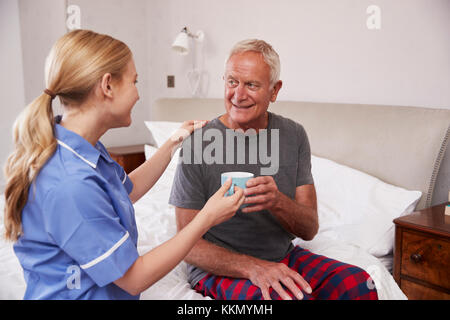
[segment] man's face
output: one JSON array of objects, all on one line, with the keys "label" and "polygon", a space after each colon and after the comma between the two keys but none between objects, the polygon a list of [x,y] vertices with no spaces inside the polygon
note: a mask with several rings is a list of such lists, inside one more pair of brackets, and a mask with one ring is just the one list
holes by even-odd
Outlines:
[{"label": "man's face", "polygon": [[270,102],[274,102],[281,87],[281,80],[274,85],[270,84],[270,68],[265,62],[261,54],[251,51],[232,55],[226,65],[225,73],[224,77],[225,81],[225,105],[228,117],[229,124],[234,128],[253,128],[257,129],[262,128],[265,123],[267,112]]}]

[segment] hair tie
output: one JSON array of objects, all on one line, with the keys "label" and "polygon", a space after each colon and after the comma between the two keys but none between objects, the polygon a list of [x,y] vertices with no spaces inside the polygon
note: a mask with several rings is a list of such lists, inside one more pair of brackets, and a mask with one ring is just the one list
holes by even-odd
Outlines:
[{"label": "hair tie", "polygon": [[51,97],[52,101],[56,96],[57,95],[48,89],[45,89],[44,92]]}]

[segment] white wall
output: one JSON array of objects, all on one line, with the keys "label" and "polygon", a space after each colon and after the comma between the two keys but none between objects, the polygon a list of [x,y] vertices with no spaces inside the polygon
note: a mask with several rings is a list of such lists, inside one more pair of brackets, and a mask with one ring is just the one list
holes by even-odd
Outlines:
[{"label": "white wall", "polygon": [[21,31],[21,43],[23,51],[23,60],[25,87],[25,103],[29,103],[42,93],[45,88],[45,83],[44,68],[45,60],[54,42],[66,32],[65,23],[65,0],[19,0],[20,19]]},{"label": "white wall", "polygon": [[[223,66],[228,52],[234,43],[245,38],[261,38],[271,43],[280,55],[282,65],[281,78],[285,82],[279,96],[279,100],[293,100],[379,104],[450,108],[450,0],[314,0],[281,0],[277,2],[256,0],[239,1],[183,0],[155,0],[147,3],[147,18],[150,75],[148,87],[152,101],[160,97],[191,96],[186,78],[186,72],[192,64],[192,56],[178,56],[170,50],[171,42],[182,27],[186,25],[194,32],[200,29],[206,32],[205,51],[205,66],[210,80],[206,97],[223,97]],[[381,30],[368,30],[366,23],[368,16],[365,9],[373,3],[381,8]],[[175,74],[176,88],[166,88],[167,74]]]},{"label": "white wall", "polygon": [[69,0],[68,3],[78,5],[81,11],[81,28],[88,29],[101,33],[106,33],[126,43],[130,48],[133,54],[138,75],[138,87],[140,99],[136,104],[132,112],[132,125],[127,128],[121,128],[109,130],[101,139],[105,146],[120,146],[144,143],[150,141],[150,137],[148,131],[145,127],[143,121],[147,120],[149,111],[148,88],[148,77],[150,73],[146,62],[148,58],[148,49],[147,45],[149,30],[145,28],[146,14],[146,0],[97,0],[93,1],[89,0]]},{"label": "white wall", "polygon": [[[3,167],[7,157],[12,149],[12,142],[11,130],[13,122],[21,110],[45,89],[44,76],[44,67],[45,59],[53,43],[66,32],[66,4],[75,4],[81,7],[81,27],[110,34],[127,43],[134,53],[136,64],[139,71],[139,87],[148,82],[147,78],[148,72],[144,62],[147,57],[147,30],[143,27],[145,23],[145,0],[121,1],[116,0],[112,1],[100,0],[93,1],[79,0],[0,0],[0,41],[1,45],[0,56],[1,69],[4,76],[0,78],[0,97],[2,101],[0,123],[0,163]],[[113,146],[143,143],[149,141],[148,133],[143,124],[142,119],[147,119],[148,106],[145,87],[140,90],[141,100],[137,103],[133,113],[133,125],[129,128],[125,128],[110,130],[102,139],[106,146]],[[3,191],[5,181],[2,173],[0,179],[0,192]],[[54,102],[55,113],[61,112],[57,98]]]},{"label": "white wall", "polygon": [[[66,3],[81,6],[81,27],[109,34],[127,43],[133,52],[140,81],[138,85],[141,98],[132,113],[133,123],[131,127],[111,130],[101,140],[108,146],[144,143],[150,139],[142,121],[151,119],[151,103],[159,97],[191,97],[186,75],[195,57],[199,61],[199,55],[179,56],[170,50],[171,43],[182,27],[187,26],[194,32],[201,29],[205,32],[204,53],[204,68],[209,81],[204,81],[203,97],[223,97],[223,66],[229,50],[236,41],[252,37],[264,39],[273,45],[281,56],[283,86],[278,99],[285,100],[361,103],[450,108],[450,0],[281,0],[277,2],[265,0],[188,0],[0,0],[0,33],[2,73],[8,77],[1,77],[0,96],[2,102],[0,124],[0,163],[4,163],[11,146],[11,125],[19,111],[44,89],[44,60],[51,46],[65,31]],[[367,7],[374,4],[381,8],[381,29],[376,31],[366,28]],[[176,88],[166,88],[166,75],[175,75]]]},{"label": "white wall", "polygon": [[[0,78],[0,99],[1,103],[0,132],[0,165],[3,170],[7,157],[13,148],[12,137],[12,124],[16,116],[25,105],[23,73],[22,54],[20,39],[19,7],[17,0],[0,0],[0,41],[1,45],[0,56],[0,68],[2,75]],[[0,193],[4,188],[5,180],[1,169],[0,180]]]},{"label": "white wall", "polygon": [[[104,0],[89,1],[85,0],[19,0],[22,31],[22,44],[24,56],[25,95],[27,103],[31,101],[44,89],[44,65],[45,59],[53,43],[66,32],[66,5],[74,4],[79,6],[81,11],[81,28],[93,30],[102,33],[106,33],[125,42],[133,52],[141,83],[148,83],[146,67],[143,62],[147,56],[146,31],[143,27],[145,23],[145,0],[135,0],[131,1],[121,0],[108,1]],[[148,112],[146,90],[140,89],[140,100],[132,111],[133,123],[131,127],[111,130],[100,139],[107,146],[116,146],[142,143],[148,141],[148,134],[141,120],[146,118]],[[55,113],[61,112],[57,99],[55,99]]]}]

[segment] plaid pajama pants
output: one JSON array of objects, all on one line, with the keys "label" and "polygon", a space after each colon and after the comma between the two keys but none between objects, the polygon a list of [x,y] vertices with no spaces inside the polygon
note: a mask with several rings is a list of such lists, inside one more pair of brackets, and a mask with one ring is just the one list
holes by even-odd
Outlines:
[{"label": "plaid pajama pants", "polygon": [[[347,264],[319,255],[314,254],[307,250],[296,246],[281,262],[297,272],[308,282],[312,289],[312,293],[308,294],[302,290],[304,296],[304,300],[324,299],[335,300],[377,300],[378,296],[370,277],[365,271],[355,266]],[[205,296],[209,296],[214,299],[225,300],[263,300],[261,290],[246,279],[240,279],[217,276],[209,273],[195,286],[195,290]],[[276,291],[270,288],[270,295],[273,300],[280,300],[281,298]],[[283,286],[295,301],[296,297],[292,293]]]}]

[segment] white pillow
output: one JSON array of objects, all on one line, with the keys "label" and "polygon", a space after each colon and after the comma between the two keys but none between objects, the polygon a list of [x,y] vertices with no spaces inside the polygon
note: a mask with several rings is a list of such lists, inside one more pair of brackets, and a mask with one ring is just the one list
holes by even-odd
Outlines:
[{"label": "white pillow", "polygon": [[389,254],[393,250],[394,236],[394,227],[393,220],[414,210],[422,194],[420,191],[410,191],[384,182],[365,173],[323,158],[312,156],[312,172],[318,199],[319,233],[323,233],[332,238],[346,242],[361,247],[374,256],[379,257]]},{"label": "white pillow", "polygon": [[182,122],[159,121],[158,121],[145,121],[144,123],[150,131],[157,145],[155,146],[159,147],[165,143],[180,127],[182,124]]},{"label": "white pillow", "polygon": [[[170,192],[172,189],[172,185],[179,158],[180,149],[178,149],[173,156],[172,159],[166,169],[158,180],[155,184],[149,191],[146,197],[151,198],[159,202],[169,203],[169,198]],[[147,160],[151,158],[159,149],[147,144],[145,146],[145,159]]]},{"label": "white pillow", "polygon": [[145,155],[145,159],[147,160],[151,158],[158,149],[158,148],[155,147],[148,144],[145,144],[144,149]]}]

